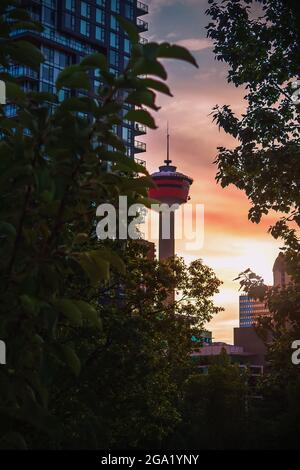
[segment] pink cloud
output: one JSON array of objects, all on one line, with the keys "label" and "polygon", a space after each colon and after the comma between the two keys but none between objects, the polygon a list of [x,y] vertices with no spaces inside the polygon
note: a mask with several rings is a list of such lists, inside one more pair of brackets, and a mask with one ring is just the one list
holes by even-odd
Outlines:
[{"label": "pink cloud", "polygon": [[[152,13],[157,13],[162,7],[173,6],[174,6],[174,0],[147,0],[147,4],[149,5],[150,11]],[[177,0],[178,5],[179,4],[183,4],[186,6],[194,6],[198,7],[200,3],[201,4],[205,5],[207,2],[207,0]]]},{"label": "pink cloud", "polygon": [[213,46],[213,44],[211,40],[207,38],[191,38],[187,39],[183,39],[179,41],[177,41],[177,44],[186,48],[193,52],[201,51],[202,50],[209,48]]}]

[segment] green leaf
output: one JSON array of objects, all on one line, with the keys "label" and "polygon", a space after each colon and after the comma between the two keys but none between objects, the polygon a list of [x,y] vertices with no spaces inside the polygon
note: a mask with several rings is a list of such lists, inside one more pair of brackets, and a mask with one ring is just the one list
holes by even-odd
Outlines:
[{"label": "green leaf", "polygon": [[126,100],[127,103],[134,104],[138,106],[144,105],[149,107],[155,110],[156,111],[160,109],[160,108],[156,106],[155,102],[156,96],[154,92],[150,90],[145,90],[141,91],[135,91],[129,94]]},{"label": "green leaf", "polygon": [[98,151],[99,158],[104,161],[106,161],[116,163],[120,163],[123,169],[130,170],[136,173],[142,173],[146,175],[150,175],[149,174],[145,166],[139,164],[133,159],[124,154],[124,153],[116,151],[108,151],[101,148],[99,148]]},{"label": "green leaf", "polygon": [[17,41],[12,43],[7,46],[7,50],[13,60],[21,64],[27,65],[37,70],[42,62],[44,61],[44,57],[38,48],[34,46],[30,43],[25,41]]},{"label": "green leaf", "polygon": [[108,280],[109,278],[109,262],[104,258],[103,253],[97,250],[94,250],[89,252],[89,256],[93,261],[97,267],[100,277],[100,279]]},{"label": "green leaf", "polygon": [[92,251],[88,252],[78,253],[73,253],[73,258],[78,262],[89,278],[92,285],[97,286],[101,280],[107,280],[109,277],[109,263],[100,258]]},{"label": "green leaf", "polygon": [[69,88],[75,88],[79,89],[90,90],[91,85],[89,75],[81,69],[79,65],[73,65],[68,67],[60,72],[57,79],[56,84],[57,89],[59,90],[64,87]]},{"label": "green leaf", "polygon": [[20,299],[22,307],[27,314],[35,316],[38,314],[39,308],[38,300],[25,294],[20,296]]},{"label": "green leaf", "polygon": [[158,52],[158,56],[161,58],[168,58],[177,59],[188,62],[198,68],[198,65],[195,59],[191,53],[185,48],[181,46],[175,45],[171,45],[168,43],[163,43],[159,45]]},{"label": "green leaf", "polygon": [[[17,124],[17,122],[11,118],[2,118],[0,122],[0,128],[4,131],[11,132],[16,128]],[[2,146],[4,143],[1,143],[1,147]],[[0,149],[0,153],[2,153],[1,150],[3,149]]]},{"label": "green leaf", "polygon": [[163,65],[156,60],[148,60],[145,58],[140,58],[136,63],[133,68],[133,72],[137,75],[151,75],[156,76],[164,80],[168,79],[167,78],[167,73]]},{"label": "green leaf", "polygon": [[29,12],[28,12],[24,9],[17,8],[12,10],[8,13],[9,18],[20,21],[29,21],[31,17],[30,18]]},{"label": "green leaf", "polygon": [[98,313],[94,307],[88,303],[84,301],[80,300],[81,301],[77,301],[77,305],[81,312],[83,318],[87,320],[90,325],[95,327],[97,328],[101,328],[101,321]]},{"label": "green leaf", "polygon": [[[148,175],[148,172],[145,166],[138,164],[135,160],[128,157],[124,155],[122,160],[118,160],[115,166],[114,165],[114,170],[129,172],[127,171],[133,172],[138,174],[140,173]],[[113,161],[115,160],[110,160]]]},{"label": "green leaf", "polygon": [[107,60],[104,54],[99,53],[95,53],[84,58],[81,62],[81,66],[94,69],[107,70]]},{"label": "green leaf", "polygon": [[3,221],[0,221],[0,237],[2,238],[3,236],[7,237],[11,239],[14,239],[16,235],[16,231],[15,227],[11,224]]},{"label": "green leaf", "polygon": [[12,450],[27,450],[28,448],[26,442],[24,438],[20,433],[16,432],[10,432],[1,437],[0,446],[1,449]]},{"label": "green leaf", "polygon": [[12,24],[14,30],[21,29],[25,30],[29,30],[38,32],[42,32],[43,31],[43,27],[40,24],[29,21],[20,21]]},{"label": "green leaf", "polygon": [[142,85],[148,88],[151,88],[162,93],[172,97],[173,96],[168,86],[164,83],[160,81],[154,79],[148,78],[144,79],[140,79],[140,83],[142,83]]},{"label": "green leaf", "polygon": [[127,34],[132,44],[138,44],[139,42],[139,33],[137,27],[131,22],[130,22],[123,17],[119,15],[114,15],[117,19],[121,26]]},{"label": "green leaf", "polygon": [[87,113],[92,112],[94,111],[95,105],[92,100],[86,97],[71,97],[66,99],[61,103],[60,108],[63,110],[67,110],[73,112],[83,112]]},{"label": "green leaf", "polygon": [[70,299],[60,299],[53,302],[53,303],[56,308],[70,321],[70,323],[76,326],[81,326],[82,324],[82,317],[81,312],[76,305],[76,301],[74,301]]},{"label": "green leaf", "polygon": [[125,152],[126,148],[124,143],[121,141],[119,137],[112,132],[109,132],[106,137],[106,143],[111,146],[122,152]]},{"label": "green leaf", "polygon": [[76,235],[73,242],[73,245],[80,245],[86,243],[91,238],[85,233],[80,233]]},{"label": "green leaf", "polygon": [[107,261],[121,273],[125,273],[126,268],[124,262],[120,257],[120,256],[113,251],[107,247],[103,248],[101,248],[97,250],[97,251],[101,257],[102,257]]},{"label": "green leaf", "polygon": [[153,118],[150,114],[150,113],[144,110],[130,110],[124,117],[126,120],[131,121],[138,122],[147,126],[152,129],[156,129],[157,127]]},{"label": "green leaf", "polygon": [[26,95],[19,85],[18,85],[15,83],[11,82],[7,82],[6,85],[6,96],[9,101],[17,102],[20,101],[24,101],[26,97]]},{"label": "green leaf", "polygon": [[151,177],[143,176],[142,177],[127,179],[124,185],[125,190],[126,189],[136,189],[136,191],[141,191],[141,189],[145,189],[146,194],[147,192],[147,188],[155,187],[155,183],[153,181]]},{"label": "green leaf", "polygon": [[49,102],[53,103],[57,103],[58,101],[57,96],[53,94],[46,92],[31,92],[27,94],[28,98],[36,102],[41,103]]},{"label": "green leaf", "polygon": [[66,363],[69,367],[76,377],[79,376],[81,369],[81,363],[79,358],[77,354],[74,349],[67,345],[61,345],[62,354],[63,354]]},{"label": "green leaf", "polygon": [[122,108],[122,106],[118,103],[112,102],[98,108],[95,113],[95,116],[99,118],[105,116],[112,115],[120,112]]}]

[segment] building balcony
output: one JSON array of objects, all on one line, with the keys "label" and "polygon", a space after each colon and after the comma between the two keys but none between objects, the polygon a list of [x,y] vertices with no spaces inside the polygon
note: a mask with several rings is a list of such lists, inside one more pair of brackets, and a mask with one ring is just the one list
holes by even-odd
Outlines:
[{"label": "building balcony", "polygon": [[145,167],[146,167],[146,161],[135,157],[134,159],[136,163]]},{"label": "building balcony", "polygon": [[142,142],[135,140],[134,145],[134,152],[137,153],[141,153],[146,152],[146,144],[143,142]]},{"label": "building balcony", "polygon": [[[45,26],[43,32],[39,33],[34,31],[24,30],[20,29],[12,32],[11,36],[15,39],[29,39],[37,43],[46,42],[55,43],[60,49],[65,50],[70,50],[75,51],[81,54],[92,54],[97,50],[87,44],[69,37],[63,35],[51,28]],[[107,51],[103,48],[102,53]]]},{"label": "building balcony", "polygon": [[134,128],[136,136],[137,135],[145,135],[147,132],[147,128],[146,126],[139,123],[135,123]]},{"label": "building balcony", "polygon": [[148,43],[149,42],[147,38],[140,36],[139,41],[140,44],[143,45]]},{"label": "building balcony", "polygon": [[39,7],[41,7],[41,4],[44,3],[40,0],[19,0],[18,2],[21,7],[25,7],[32,6],[32,4],[36,4]]},{"label": "building balcony", "polygon": [[39,76],[38,72],[26,66],[25,66],[14,65],[9,67],[8,72],[12,77],[19,79],[37,80],[39,80]]},{"label": "building balcony", "polygon": [[145,3],[138,1],[137,2],[137,16],[141,16],[147,14],[148,14],[149,10],[148,5],[145,4]]},{"label": "building balcony", "polygon": [[140,32],[144,32],[148,31],[148,23],[143,20],[142,20],[139,18],[137,18],[137,25],[138,29]]}]

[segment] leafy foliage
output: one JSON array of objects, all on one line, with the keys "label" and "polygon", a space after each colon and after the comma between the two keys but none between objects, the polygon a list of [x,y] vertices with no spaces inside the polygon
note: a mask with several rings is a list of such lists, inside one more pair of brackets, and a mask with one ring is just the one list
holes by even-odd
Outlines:
[{"label": "leafy foliage", "polygon": [[[124,118],[155,128],[155,122],[150,110],[157,110],[156,91],[172,95],[165,81],[168,75],[160,59],[175,58],[196,65],[194,58],[184,49],[167,43],[139,45],[137,32],[127,21],[118,19],[132,41],[132,56],[124,73],[116,77],[107,70],[106,56],[99,53],[83,58],[80,64],[64,69],[57,78],[56,89],[71,89],[72,95],[61,102],[57,94],[24,92],[7,72],[0,76],[7,81],[7,99],[16,109],[15,116],[7,120],[4,107],[0,109],[0,184],[1,190],[0,227],[1,312],[0,319],[0,336],[7,344],[7,366],[0,369],[0,422],[1,448],[36,448],[87,447],[159,444],[180,419],[176,405],[178,386],[190,364],[188,359],[190,326],[176,316],[186,314],[197,330],[217,311],[210,299],[220,284],[212,272],[199,261],[187,268],[177,259],[170,267],[148,262],[136,247],[132,250],[127,242],[99,242],[95,237],[96,207],[105,201],[117,206],[119,194],[127,196],[130,202],[147,199],[147,190],[152,184],[146,169],[126,156],[124,144],[113,131],[114,126],[122,123],[124,103],[134,106]],[[25,10],[15,9],[15,1],[2,1],[0,8],[0,64],[5,68],[13,61],[38,69],[42,57],[39,50],[29,43],[11,39],[11,33],[20,28],[41,31],[41,27],[32,21]],[[183,299],[171,311],[167,306],[164,285],[171,285],[183,291]],[[104,85],[94,91],[90,78],[90,72],[100,71]]]},{"label": "leafy foliage", "polygon": [[299,52],[300,48],[299,9],[296,1],[228,1],[222,2],[212,2],[207,12],[212,20],[207,27],[209,36],[214,42],[214,50],[217,60],[226,62],[229,68],[227,80],[237,86],[243,86],[246,90],[247,110],[239,119],[228,105],[214,107],[214,119],[221,128],[238,140],[238,146],[233,150],[220,147],[216,161],[218,168],[217,179],[224,187],[233,184],[245,192],[252,204],[248,217],[254,222],[259,222],[262,216],[272,210],[287,215],[277,222],[272,232],[274,236],[283,236],[291,243],[298,244],[296,233],[287,225],[291,222],[299,226],[300,139],[299,130],[299,105],[295,104],[292,98],[294,90],[292,85],[299,77]]},{"label": "leafy foliage", "polygon": [[239,278],[242,288],[247,294],[264,301],[271,315],[259,318],[255,325],[257,333],[265,343],[267,350],[267,369],[258,386],[257,392],[261,398],[260,406],[254,410],[253,423],[259,422],[261,428],[257,440],[252,437],[251,445],[258,447],[267,446],[273,448],[298,448],[298,443],[294,436],[298,429],[299,409],[296,394],[299,387],[299,367],[292,363],[292,343],[300,338],[300,296],[299,275],[292,269],[293,263],[289,259],[290,272],[293,276],[293,282],[284,288],[271,288],[266,286],[261,278],[249,270],[240,274]]},{"label": "leafy foliage", "polygon": [[[130,242],[126,248],[125,261],[127,269],[124,273],[114,272],[110,284],[94,291],[91,301],[100,301],[99,306],[103,327],[101,336],[90,330],[81,330],[80,349],[84,362],[80,377],[62,376],[52,403],[56,414],[62,417],[64,430],[62,444],[63,448],[99,447],[104,448],[126,448],[161,447],[182,419],[178,402],[184,382],[193,368],[189,355],[191,351],[191,331],[200,332],[205,324],[218,309],[213,306],[204,313],[202,308],[194,308],[192,316],[190,306],[182,294],[173,306],[166,303],[170,286],[190,290],[192,284],[200,284],[201,280],[206,286],[195,295],[195,302],[200,304],[210,288],[212,296],[220,283],[212,272],[198,261],[198,272],[192,272],[196,264],[186,268],[181,258],[161,264],[146,257],[147,248],[138,242]],[[68,389],[68,395],[62,392]]]},{"label": "leafy foliage", "polygon": [[258,440],[252,435],[250,445],[257,447],[285,448],[300,447],[294,436],[298,433],[299,407],[295,399],[299,384],[299,367],[293,365],[291,360],[293,340],[300,338],[299,322],[300,316],[299,306],[300,302],[299,206],[300,162],[299,105],[291,98],[294,92],[293,83],[299,79],[300,43],[300,16],[299,3],[294,0],[277,1],[265,0],[228,0],[217,2],[211,0],[207,13],[212,18],[207,28],[209,37],[213,39],[216,58],[229,66],[228,81],[246,89],[246,112],[239,118],[228,105],[214,108],[214,121],[225,131],[239,141],[235,149],[220,148],[216,160],[218,167],[217,179],[223,187],[233,184],[245,192],[252,206],[249,212],[249,219],[258,224],[263,215],[275,210],[280,217],[270,231],[275,238],[282,238],[285,243],[285,255],[289,273],[294,281],[284,289],[269,289],[260,277],[248,270],[240,274],[241,288],[250,295],[265,301],[271,313],[270,317],[261,318],[256,329],[268,346],[268,370],[257,393],[262,397],[253,419],[259,429]]},{"label": "leafy foliage", "polygon": [[176,431],[176,439],[181,441],[182,449],[241,449],[246,447],[247,439],[247,396],[250,391],[247,382],[247,375],[240,372],[239,366],[231,363],[224,349],[220,355],[212,358],[208,374],[191,373],[183,387],[182,415],[183,419]]}]

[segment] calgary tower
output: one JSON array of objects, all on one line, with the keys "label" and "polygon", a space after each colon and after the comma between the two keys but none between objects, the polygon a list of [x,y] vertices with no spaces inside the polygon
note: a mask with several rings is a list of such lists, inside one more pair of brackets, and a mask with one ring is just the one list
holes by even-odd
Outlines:
[{"label": "calgary tower", "polygon": [[[170,155],[170,140],[169,129],[168,127],[167,136],[167,159],[164,161],[165,165],[159,167],[159,171],[152,174],[151,176],[155,184],[155,187],[149,190],[149,197],[155,199],[166,205],[164,210],[159,211],[159,260],[166,259],[175,256],[175,215],[174,211],[170,211],[171,206],[175,204],[180,205],[186,203],[189,199],[189,190],[193,180],[189,177],[177,171],[177,168],[171,164]],[[170,225],[166,231],[164,221],[170,220]],[[169,220],[168,215],[164,215],[165,211],[169,213]]]}]

